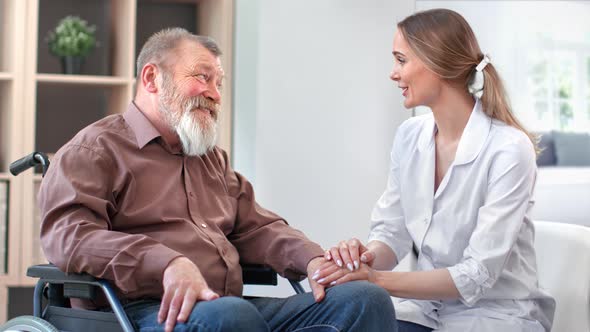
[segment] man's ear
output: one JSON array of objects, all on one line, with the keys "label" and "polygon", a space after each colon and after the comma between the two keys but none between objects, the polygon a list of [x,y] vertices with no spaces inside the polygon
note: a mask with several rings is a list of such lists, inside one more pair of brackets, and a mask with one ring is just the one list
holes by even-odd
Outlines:
[{"label": "man's ear", "polygon": [[150,93],[157,93],[158,89],[156,81],[158,74],[160,74],[158,67],[152,63],[148,63],[142,68],[141,75],[141,83],[146,91]]}]

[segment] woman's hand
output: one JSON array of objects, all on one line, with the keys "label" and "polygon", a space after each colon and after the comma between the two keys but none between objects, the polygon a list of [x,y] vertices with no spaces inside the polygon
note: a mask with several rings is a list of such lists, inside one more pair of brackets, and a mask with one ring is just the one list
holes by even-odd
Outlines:
[{"label": "woman's hand", "polygon": [[372,268],[366,264],[362,263],[353,271],[343,267],[339,267],[335,262],[327,261],[321,265],[317,271],[313,274],[312,279],[316,281],[319,284],[328,287],[355,280],[364,280],[375,283],[377,272]]},{"label": "woman's hand", "polygon": [[337,246],[333,247],[325,252],[325,259],[334,261],[339,267],[347,267],[351,272],[359,269],[362,263],[372,266],[376,254],[360,242],[357,238],[353,238],[346,241],[341,241]]}]

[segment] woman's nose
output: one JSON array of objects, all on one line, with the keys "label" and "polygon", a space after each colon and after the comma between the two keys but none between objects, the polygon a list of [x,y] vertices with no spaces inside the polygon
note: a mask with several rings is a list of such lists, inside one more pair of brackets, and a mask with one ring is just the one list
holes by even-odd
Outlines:
[{"label": "woman's nose", "polygon": [[400,77],[399,78],[399,74],[394,68],[390,74],[390,76],[389,76],[391,80],[395,81],[399,81]]}]

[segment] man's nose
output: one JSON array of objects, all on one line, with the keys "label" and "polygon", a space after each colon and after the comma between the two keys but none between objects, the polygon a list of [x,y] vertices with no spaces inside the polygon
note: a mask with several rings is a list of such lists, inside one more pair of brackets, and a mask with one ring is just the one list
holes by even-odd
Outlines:
[{"label": "man's nose", "polygon": [[205,94],[205,97],[209,98],[218,104],[221,102],[221,93],[219,87],[215,84],[210,84]]}]

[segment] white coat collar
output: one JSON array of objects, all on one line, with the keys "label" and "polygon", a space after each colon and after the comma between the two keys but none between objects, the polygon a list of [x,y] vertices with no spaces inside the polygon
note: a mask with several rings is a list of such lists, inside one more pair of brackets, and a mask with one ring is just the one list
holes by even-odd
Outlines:
[{"label": "white coat collar", "polygon": [[[468,163],[474,160],[482,149],[485,142],[489,134],[492,122],[492,119],[484,113],[482,107],[480,99],[476,97],[476,102],[458,145],[455,157],[454,164],[459,165]],[[433,115],[430,114],[423,125],[418,142],[418,149],[422,152],[434,144],[434,136],[437,130]]]}]

